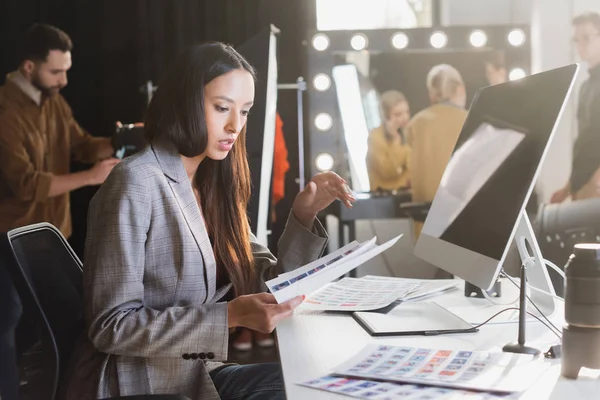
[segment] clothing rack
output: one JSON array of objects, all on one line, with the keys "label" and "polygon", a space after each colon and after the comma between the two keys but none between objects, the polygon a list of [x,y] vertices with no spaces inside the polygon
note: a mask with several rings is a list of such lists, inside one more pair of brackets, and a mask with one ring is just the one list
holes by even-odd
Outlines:
[{"label": "clothing rack", "polygon": [[302,92],[307,90],[307,85],[303,77],[297,77],[296,83],[288,84],[278,84],[278,90],[297,90],[297,105],[298,127],[298,148],[299,170],[299,178],[296,180],[299,185],[299,190],[302,191],[305,186],[305,177],[304,154],[304,140],[303,117],[303,105]]}]

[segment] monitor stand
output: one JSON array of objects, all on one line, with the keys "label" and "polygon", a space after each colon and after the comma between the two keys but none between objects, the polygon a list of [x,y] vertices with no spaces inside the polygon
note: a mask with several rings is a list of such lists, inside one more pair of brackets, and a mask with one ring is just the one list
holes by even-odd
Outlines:
[{"label": "monitor stand", "polygon": [[529,297],[536,305],[544,315],[549,316],[556,310],[555,296],[555,291],[548,272],[531,224],[529,219],[525,211],[523,211],[517,225],[517,229],[515,235],[515,239],[522,263],[526,268],[527,284],[548,293],[548,294],[537,291],[530,291]]},{"label": "monitor stand", "polygon": [[518,223],[515,238],[522,262],[520,270],[519,326],[518,329],[518,341],[515,343],[509,343],[503,347],[503,351],[507,352],[523,354],[529,354],[537,356],[541,353],[540,350],[526,345],[527,292],[527,286],[530,285],[549,293],[547,294],[536,291],[531,291],[530,299],[534,302],[541,312],[548,316],[554,312],[555,308],[554,289],[550,279],[533,230],[527,214],[523,211]]}]

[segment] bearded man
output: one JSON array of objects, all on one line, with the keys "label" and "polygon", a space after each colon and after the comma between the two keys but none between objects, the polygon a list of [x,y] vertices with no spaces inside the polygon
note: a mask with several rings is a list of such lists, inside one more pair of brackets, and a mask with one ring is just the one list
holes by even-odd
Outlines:
[{"label": "bearded man", "polygon": [[[109,138],[95,138],[81,128],[74,118],[71,109],[59,92],[67,85],[67,72],[71,67],[72,41],[66,33],[51,25],[35,24],[26,32],[21,49],[20,63],[17,70],[8,74],[4,85],[0,87],[0,232],[5,232],[14,228],[40,222],[49,222],[58,228],[67,239],[72,234],[69,192],[88,185],[99,185],[104,181],[118,160],[112,157],[114,152]],[[70,162],[72,158],[84,163],[95,164],[91,169],[74,173],[70,173]]]}]

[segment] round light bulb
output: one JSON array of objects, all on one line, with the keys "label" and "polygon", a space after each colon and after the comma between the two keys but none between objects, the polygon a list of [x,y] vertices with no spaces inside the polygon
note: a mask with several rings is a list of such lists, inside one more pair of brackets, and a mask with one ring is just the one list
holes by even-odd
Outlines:
[{"label": "round light bulb", "polygon": [[487,35],[481,30],[476,30],[471,33],[470,38],[470,42],[473,47],[482,47],[486,45],[487,43]]},{"label": "round light bulb", "polygon": [[326,131],[330,129],[332,127],[333,121],[330,115],[326,113],[320,113],[315,117],[315,121],[314,121],[316,128],[320,130],[321,131]]},{"label": "round light bulb", "polygon": [[318,170],[323,171],[321,172],[329,171],[333,168],[334,164],[334,160],[332,156],[330,154],[326,153],[322,153],[317,156],[315,160],[315,164]]},{"label": "round light bulb", "polygon": [[508,38],[509,43],[513,46],[518,47],[516,46],[521,46],[525,41],[525,33],[520,29],[514,29],[509,33]]},{"label": "round light bulb", "polygon": [[439,32],[439,31],[433,33],[430,38],[430,43],[434,48],[439,49],[440,49],[446,46],[448,40],[447,35],[443,32]]},{"label": "round light bulb", "polygon": [[362,34],[356,34],[352,36],[351,41],[350,43],[352,48],[357,51],[360,51],[366,48],[368,44],[368,40],[366,36]]},{"label": "round light bulb", "polygon": [[520,79],[525,77],[526,76],[526,72],[521,68],[515,68],[511,70],[509,74],[509,79],[512,81]]},{"label": "round light bulb", "polygon": [[322,51],[326,50],[329,46],[330,42],[328,36],[324,34],[320,33],[314,36],[312,40],[312,44],[316,51]]},{"label": "round light bulb", "polygon": [[404,33],[397,33],[392,36],[392,37],[391,41],[393,46],[397,49],[403,49],[407,47],[409,42],[408,36]]},{"label": "round light bulb", "polygon": [[316,90],[321,91],[325,91],[329,89],[331,85],[331,80],[328,75],[323,73],[319,73],[314,77],[313,81],[313,85]]}]

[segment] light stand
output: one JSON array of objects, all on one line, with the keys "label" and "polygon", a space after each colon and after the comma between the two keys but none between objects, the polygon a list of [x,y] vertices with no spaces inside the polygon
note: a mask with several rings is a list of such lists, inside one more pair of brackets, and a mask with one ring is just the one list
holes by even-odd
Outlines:
[{"label": "light stand", "polygon": [[527,309],[526,278],[526,272],[527,268],[524,263],[521,267],[520,276],[521,283],[520,286],[519,311],[518,340],[516,343],[509,343],[503,347],[503,352],[508,352],[522,354],[529,354],[537,356],[542,352],[540,350],[529,346],[525,346],[526,340],[526,323]]}]

